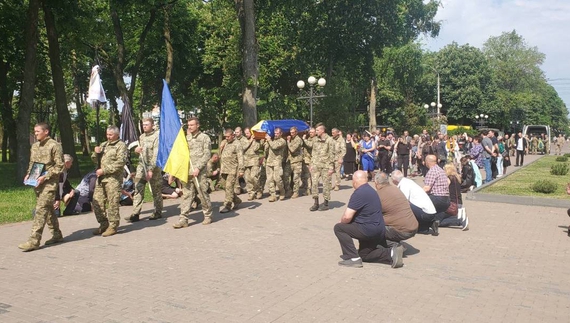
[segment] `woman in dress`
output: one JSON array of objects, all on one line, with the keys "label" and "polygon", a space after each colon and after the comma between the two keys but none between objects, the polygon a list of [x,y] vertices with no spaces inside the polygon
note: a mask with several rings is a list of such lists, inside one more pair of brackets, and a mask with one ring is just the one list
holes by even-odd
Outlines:
[{"label": "woman in dress", "polygon": [[375,141],[371,139],[369,132],[365,132],[362,136],[363,139],[360,142],[360,156],[362,170],[368,172],[368,178],[371,179],[374,170],[374,166],[376,147]]},{"label": "woman in dress", "polygon": [[352,179],[352,175],[356,169],[356,151],[357,143],[353,139],[352,134],[347,134],[345,142],[346,144],[346,153],[343,159],[344,174],[347,178]]}]

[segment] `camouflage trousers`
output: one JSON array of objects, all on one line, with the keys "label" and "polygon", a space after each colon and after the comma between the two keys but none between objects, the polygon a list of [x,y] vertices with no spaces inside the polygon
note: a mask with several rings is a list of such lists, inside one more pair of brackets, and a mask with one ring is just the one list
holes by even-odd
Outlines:
[{"label": "camouflage trousers", "polygon": [[312,185],[311,174],[309,168],[309,163],[302,162],[302,182],[308,195],[310,194]]},{"label": "camouflage trousers", "polygon": [[267,177],[266,166],[261,166],[259,172],[259,180],[258,193],[263,193],[267,181]]},{"label": "camouflage trousers", "polygon": [[226,183],[225,190],[225,195],[224,204],[227,208],[231,209],[233,203],[239,203],[240,199],[238,198],[234,188],[235,188],[235,182],[238,182],[239,177],[235,174],[221,174],[222,178],[224,178]]},{"label": "camouflage trousers", "polygon": [[[180,205],[181,212],[180,217],[181,220],[185,219],[188,220],[188,217],[191,211],[191,206],[196,197],[200,199],[203,212],[205,218],[211,218],[212,214],[212,208],[209,194],[206,192],[209,186],[207,181],[207,177],[204,168],[199,174],[196,179],[191,175],[189,177],[186,184],[183,181],[183,200]],[[227,185],[225,186],[228,187],[233,188],[233,186]],[[196,180],[198,181],[199,186],[196,185]]]},{"label": "camouflage trousers", "polygon": [[246,182],[246,188],[249,196],[252,197],[254,196],[256,192],[260,191],[259,187],[260,173],[260,167],[257,165],[253,166],[249,166],[245,167],[244,173],[244,177]]},{"label": "camouflage trousers", "polygon": [[331,175],[328,174],[329,169],[325,168],[313,167],[313,172],[311,173],[312,187],[312,197],[317,198],[319,194],[319,187],[318,189],[319,179],[323,184],[323,195],[325,200],[330,201],[331,181]]},{"label": "camouflage trousers", "polygon": [[341,171],[342,163],[337,163],[339,162],[335,161],[334,166],[334,172],[332,176],[331,176],[333,181],[332,184],[334,186],[340,186],[341,182]]},{"label": "camouflage trousers", "polygon": [[269,182],[269,192],[271,196],[276,196],[276,187],[279,191],[280,195],[285,196],[285,190],[282,177],[283,173],[283,170],[281,165],[277,166],[266,166],[266,175]]},{"label": "camouflage trousers", "polygon": [[143,166],[139,164],[136,171],[135,182],[135,190],[133,198],[133,209],[132,214],[140,214],[144,200],[145,189],[147,182],[150,184],[151,192],[153,196],[154,209],[154,214],[158,216],[162,214],[163,205],[162,190],[162,179],[161,172],[160,168],[156,167],[152,169],[153,175],[149,182],[146,179],[146,174]]},{"label": "camouflage trousers", "polygon": [[[289,162],[284,170],[284,180],[285,189],[289,191],[291,190],[290,182],[292,176],[292,192],[299,194],[299,189],[302,184],[301,178],[303,166],[302,162],[297,162],[289,165]],[[285,180],[287,178],[287,183]]]},{"label": "camouflage trousers", "polygon": [[41,240],[43,231],[46,224],[46,222],[53,236],[62,235],[59,226],[59,222],[54,210],[53,205],[57,188],[57,182],[47,183],[35,189],[35,193],[37,198],[35,212],[35,216],[33,220],[32,228],[29,241],[35,245],[39,245]]},{"label": "camouflage trousers", "polygon": [[98,179],[93,196],[93,210],[97,220],[100,225],[105,226],[109,224],[115,228],[119,227],[120,219],[120,214],[119,209],[120,203],[122,178],[119,176],[114,177],[110,176],[105,176],[100,180]]},{"label": "camouflage trousers", "polygon": [[555,154],[557,155],[561,155],[561,152],[562,146],[558,144],[556,144],[555,150]]},{"label": "camouflage trousers", "polygon": [[282,164],[283,174],[282,179],[283,177],[283,185],[285,190],[285,194],[288,196],[292,195],[291,194],[291,179],[292,173],[291,164],[288,162],[284,163],[286,164]]}]

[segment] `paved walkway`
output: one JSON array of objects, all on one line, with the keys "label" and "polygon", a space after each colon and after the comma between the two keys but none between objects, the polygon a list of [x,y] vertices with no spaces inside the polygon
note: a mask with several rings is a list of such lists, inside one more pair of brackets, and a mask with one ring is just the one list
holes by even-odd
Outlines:
[{"label": "paved walkway", "polygon": [[[201,226],[202,212],[192,214],[197,224],[175,231],[171,225],[177,221],[178,201],[167,201],[164,220],[122,224],[119,234],[106,238],[92,236],[91,231],[97,224],[92,214],[60,218],[61,226],[67,242],[28,253],[21,252],[16,246],[29,235],[30,222],[0,226],[0,322],[346,322],[568,322],[570,313],[570,240],[566,232],[570,219],[561,208],[512,205],[465,200],[471,230],[465,232],[451,228],[442,228],[438,237],[419,235],[408,241],[404,268],[395,269],[379,264],[367,264],[361,269],[338,267],[340,248],[331,228],[338,221],[353,190],[345,180],[341,191],[332,193],[334,209],[323,212],[308,212],[313,200],[308,197],[271,203],[264,200],[246,203],[236,212],[215,215],[215,222],[208,226]],[[223,192],[215,192],[212,197],[216,211],[221,205]],[[151,215],[150,204],[146,204],[145,218]],[[122,215],[128,215],[130,208],[121,208]]]}]

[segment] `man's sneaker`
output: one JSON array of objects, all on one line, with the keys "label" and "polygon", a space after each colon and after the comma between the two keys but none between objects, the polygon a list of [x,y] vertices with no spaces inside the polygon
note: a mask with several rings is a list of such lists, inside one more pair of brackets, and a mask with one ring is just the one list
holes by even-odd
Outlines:
[{"label": "man's sneaker", "polygon": [[432,222],[431,228],[433,232],[432,233],[433,236],[438,236],[439,234],[438,230],[439,226],[439,222],[440,221],[436,220]]},{"label": "man's sneaker", "polygon": [[23,252],[27,252],[39,249],[39,244],[35,244],[29,241],[26,242],[18,245],[18,248],[22,250]]},{"label": "man's sneaker", "polygon": [[123,218],[128,222],[137,222],[141,219],[139,219],[139,214],[134,214],[130,216]]},{"label": "man's sneaker", "polygon": [[363,267],[362,260],[361,258],[357,258],[359,259],[357,260],[348,259],[340,261],[337,263],[341,266],[352,267],[357,268],[361,268]]},{"label": "man's sneaker", "polygon": [[469,228],[469,222],[468,217],[466,217],[463,219],[462,226],[462,231],[467,231]]},{"label": "man's sneaker", "polygon": [[152,220],[156,220],[162,218],[162,215],[160,214],[153,214],[152,216],[147,219]]},{"label": "man's sneaker", "polygon": [[188,220],[186,219],[180,219],[178,223],[174,224],[173,227],[175,229],[185,228],[188,227]]},{"label": "man's sneaker", "polygon": [[403,257],[404,247],[400,244],[396,244],[392,246],[391,251],[392,262],[391,267],[394,268],[399,268],[403,266]]},{"label": "man's sneaker", "polygon": [[64,239],[62,235],[60,234],[56,234],[58,235],[55,235],[50,239],[46,241],[45,241],[44,245],[48,246],[49,245],[57,244],[58,243],[63,242]]}]

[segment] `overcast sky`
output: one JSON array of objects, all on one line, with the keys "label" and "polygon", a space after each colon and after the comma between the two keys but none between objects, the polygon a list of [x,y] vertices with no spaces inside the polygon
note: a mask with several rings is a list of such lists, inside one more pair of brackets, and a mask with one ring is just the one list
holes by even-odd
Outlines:
[{"label": "overcast sky", "polygon": [[537,47],[539,51],[546,55],[546,60],[541,67],[551,85],[553,85],[564,102],[570,109],[570,0],[443,0],[435,19],[442,21],[442,27],[438,38],[424,40],[429,50],[436,51],[454,41],[460,45],[467,44],[480,48],[487,39],[492,36],[498,36],[505,32],[515,31],[525,39],[528,46]]}]

